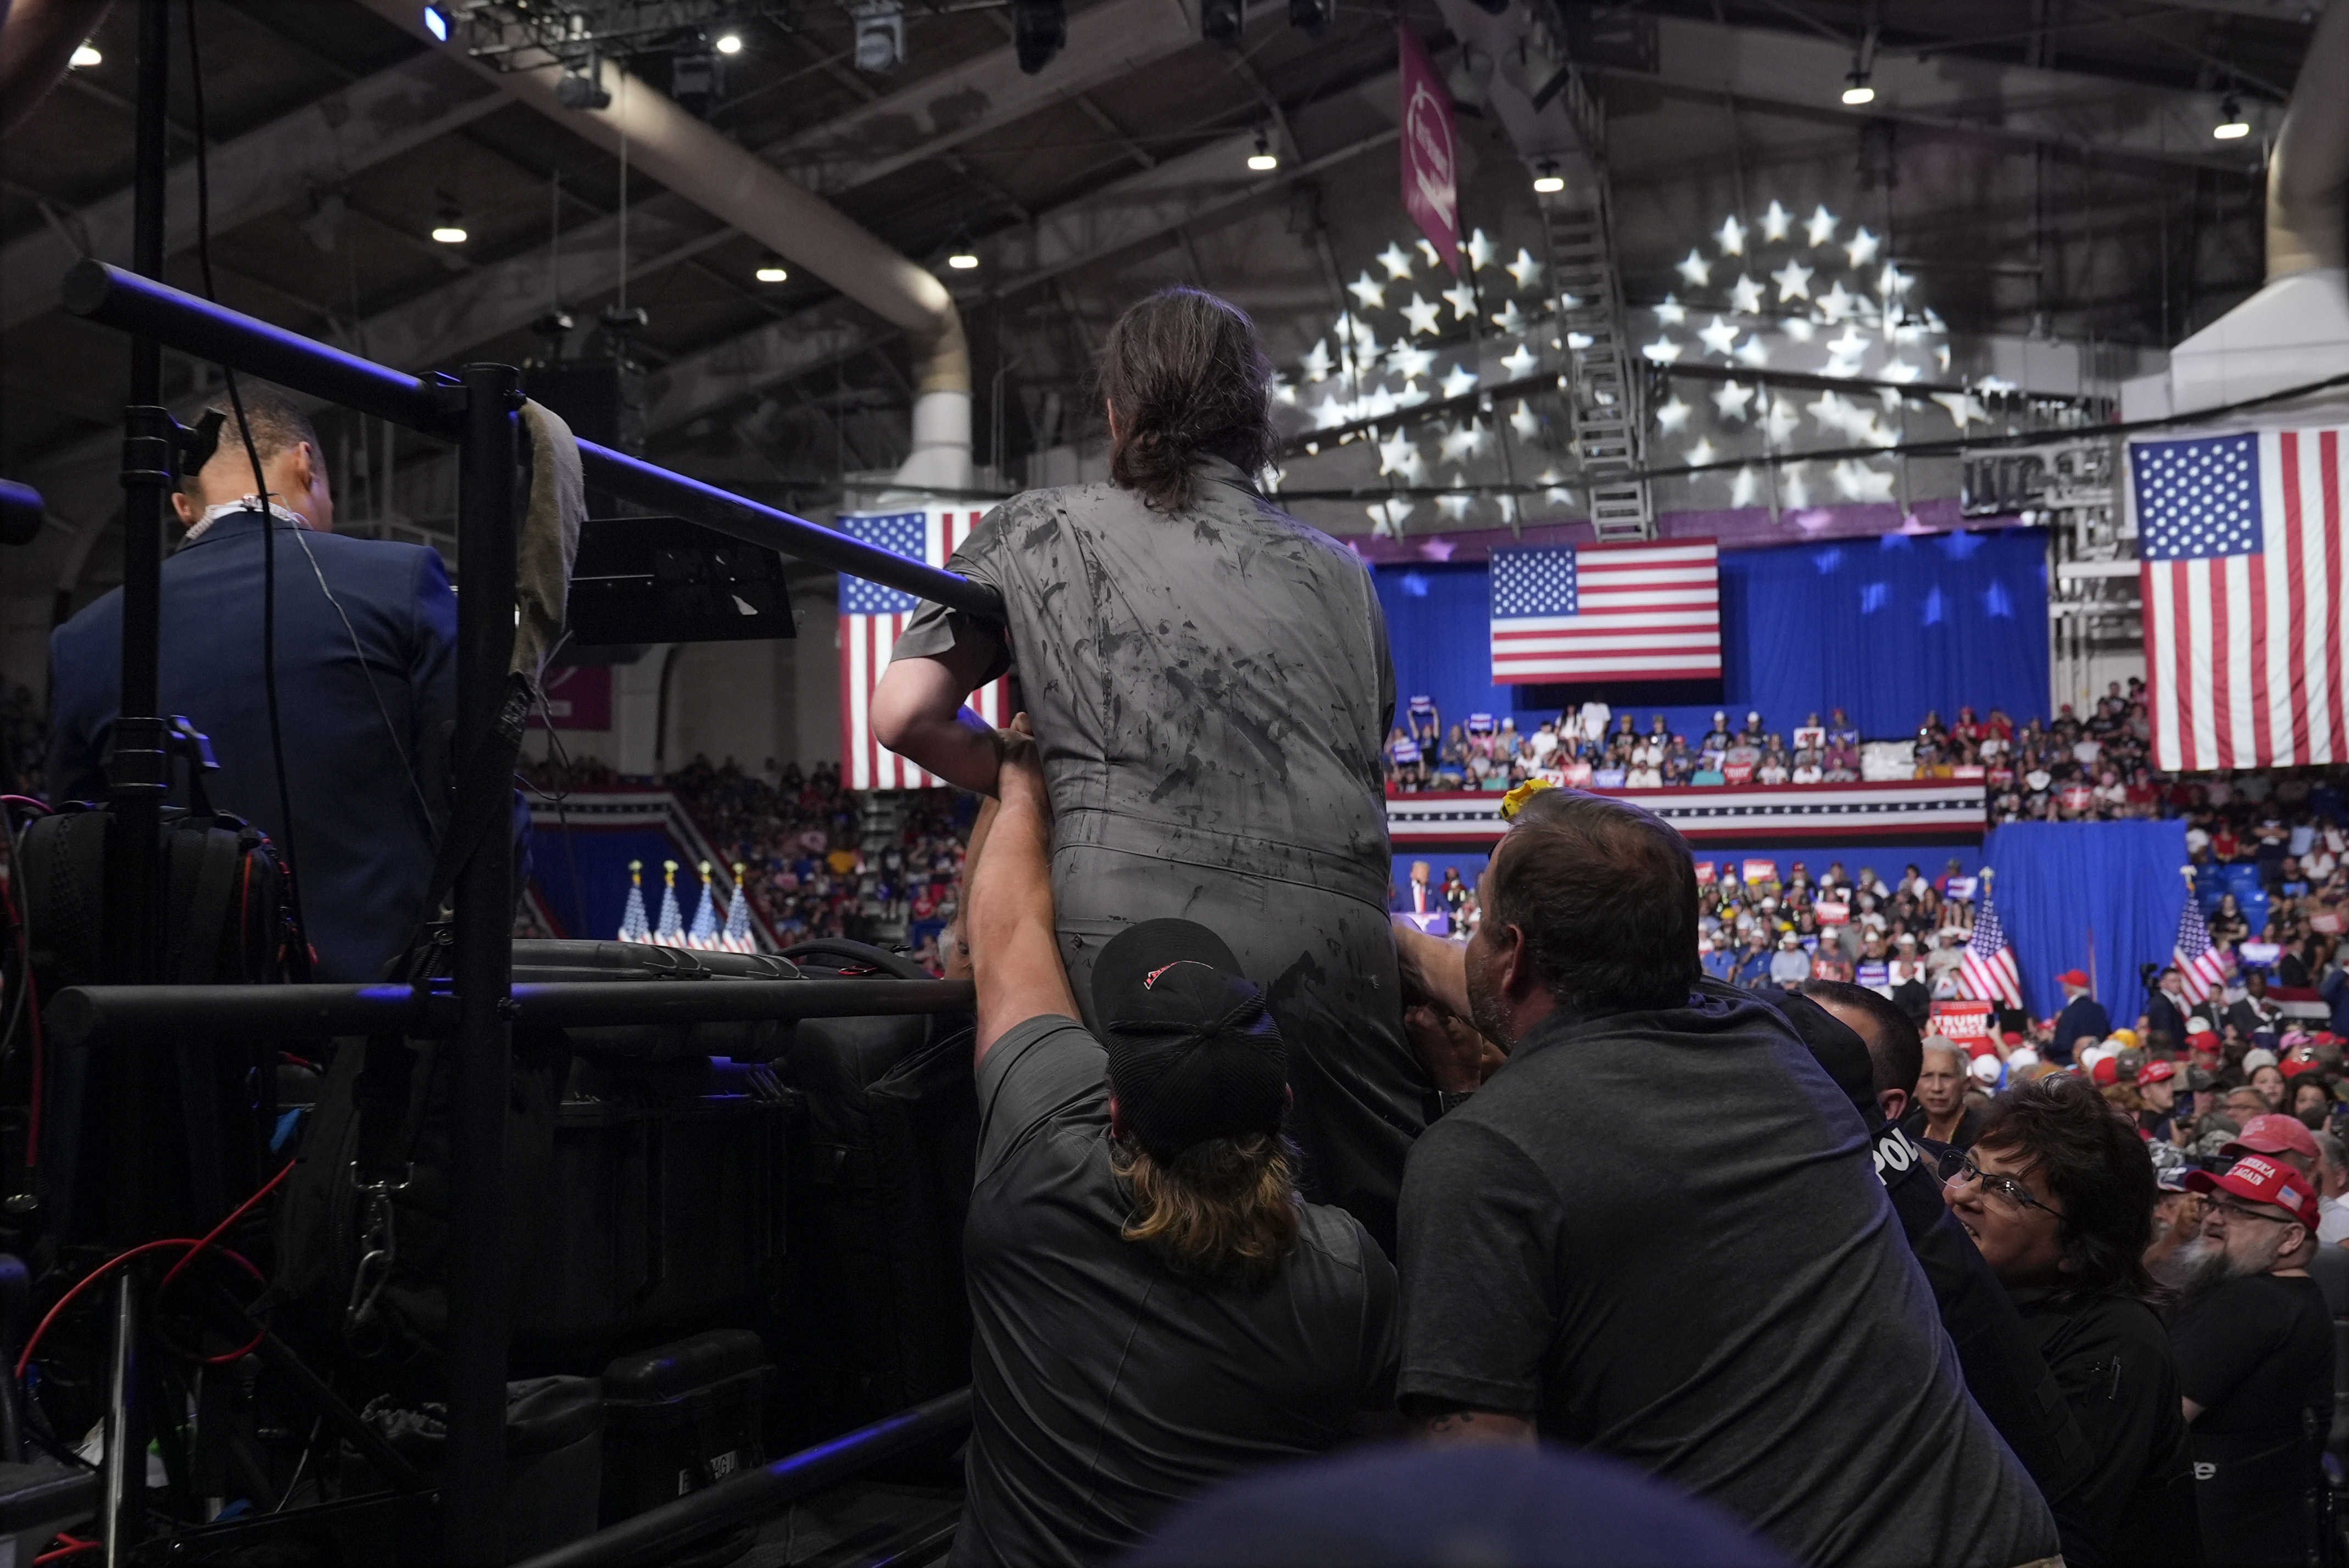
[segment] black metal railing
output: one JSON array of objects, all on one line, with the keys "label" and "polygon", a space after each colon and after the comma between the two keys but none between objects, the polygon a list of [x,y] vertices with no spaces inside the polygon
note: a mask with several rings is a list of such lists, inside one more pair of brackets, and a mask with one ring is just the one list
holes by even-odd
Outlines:
[{"label": "black metal railing", "polygon": [[970,1423],[972,1392],[967,1387],[838,1438],[665,1504],[523,1562],[519,1568],[630,1568],[668,1562],[687,1547],[762,1517],[896,1454],[959,1434]]},{"label": "black metal railing", "polygon": [[[171,1044],[202,1035],[303,1036],[419,1028],[450,1037],[454,1096],[450,1134],[449,1439],[441,1498],[442,1562],[502,1563],[506,1326],[502,1234],[504,1107],[513,1022],[707,1022],[968,1008],[968,985],[879,980],[512,985],[510,842],[487,832],[457,884],[453,987],[419,995],[406,986],[305,985],[192,987],[153,985],[155,819],[165,780],[156,710],[161,498],[171,481],[172,424],[150,373],[129,414],[124,480],[134,499],[126,558],[122,717],[117,726],[116,842],[143,849],[109,872],[108,984],[61,991],[47,1011],[61,1043],[109,1047],[126,1063],[105,1158],[135,1163],[152,1127],[168,1124]],[[140,178],[159,222],[143,221],[140,273],[83,261],[64,280],[68,312],[134,335],[144,366],[165,346],[456,444],[458,459],[459,603],[456,756],[476,756],[496,724],[512,645],[521,450],[519,373],[511,366],[469,365],[458,377],[419,377],[373,363],[158,283],[161,159],[145,148]],[[994,594],[970,582],[591,442],[579,443],[588,482],[610,493],[829,569],[847,572],[975,614],[1000,614]],[[135,1355],[142,1305],[134,1270],[123,1270],[116,1304],[104,1511],[108,1563],[125,1562],[147,1531],[138,1479],[145,1471]],[[792,1476],[833,1475],[894,1449],[888,1431],[926,1430],[942,1418],[926,1406],[851,1442],[797,1458]],[[162,0],[141,0],[142,72],[161,59]],[[161,77],[141,90],[142,136],[161,134]],[[136,1197],[113,1223],[128,1243],[145,1239]],[[455,802],[452,820],[469,820],[485,803],[473,797]],[[498,778],[463,787],[504,789]]]}]

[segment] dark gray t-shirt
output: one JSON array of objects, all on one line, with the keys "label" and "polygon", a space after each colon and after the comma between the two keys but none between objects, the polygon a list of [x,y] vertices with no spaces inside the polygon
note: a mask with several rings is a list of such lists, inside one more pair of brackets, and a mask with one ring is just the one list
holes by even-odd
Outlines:
[{"label": "dark gray t-shirt", "polygon": [[1344,1211],[1308,1204],[1299,1243],[1275,1282],[1256,1295],[1190,1285],[1172,1274],[1147,1247],[1121,1239],[1130,1205],[1112,1169],[1103,1048],[1075,1021],[1048,1015],[1021,1024],[993,1045],[978,1072],[981,1118],[977,1177],[965,1236],[973,1316],[974,1424],[967,1461],[968,1501],[953,1558],[955,1563],[1072,1564],[1094,1562],[1138,1540],[1168,1506],[1232,1474],[1333,1447],[1361,1408],[1391,1404],[1398,1332],[1396,1277],[1385,1256]]},{"label": "dark gray t-shirt", "polygon": [[1552,1019],[1535,1030],[1481,1092],[1423,1134],[1409,1160],[1402,1195],[1401,1251],[1407,1326],[1399,1393],[1535,1416],[1543,1436],[1621,1458],[1733,1512],[1805,1563],[2011,1568],[2056,1553],[2057,1533],[2034,1486],[1965,1392],[1955,1354],[1874,1170],[1867,1131],[1850,1104],[1775,1010],[1705,994],[1677,1009]]}]

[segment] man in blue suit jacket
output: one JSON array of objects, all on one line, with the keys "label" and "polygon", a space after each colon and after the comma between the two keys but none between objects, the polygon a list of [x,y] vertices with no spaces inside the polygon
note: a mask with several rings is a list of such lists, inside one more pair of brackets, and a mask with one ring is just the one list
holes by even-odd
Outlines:
[{"label": "man in blue suit jacket", "polygon": [[[263,827],[293,862],[320,981],[372,982],[418,926],[449,799],[455,697],[456,603],[439,553],[428,547],[332,535],[333,502],[316,435],[297,407],[264,387],[241,392],[273,503],[265,515],[254,501],[253,467],[231,417],[214,456],[172,499],[189,536],[161,570],[160,712],[184,716],[211,738],[221,769],[207,779],[213,805]],[[104,763],[119,708],[121,593],[114,590],[52,634],[53,696],[47,777],[53,801],[105,799]],[[274,529],[276,679],[292,833],[280,809],[262,670],[263,524]]]}]

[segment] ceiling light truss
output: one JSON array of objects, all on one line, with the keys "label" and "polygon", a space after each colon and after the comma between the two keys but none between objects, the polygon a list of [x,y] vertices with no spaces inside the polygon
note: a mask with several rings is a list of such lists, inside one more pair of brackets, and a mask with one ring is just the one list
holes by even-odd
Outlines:
[{"label": "ceiling light truss", "polygon": [[667,53],[679,47],[706,48],[699,37],[753,20],[770,20],[789,28],[808,7],[798,0],[442,0],[441,9],[453,16],[453,38],[473,57],[501,70],[541,68],[551,61],[579,70],[593,58],[624,59],[641,54]]}]

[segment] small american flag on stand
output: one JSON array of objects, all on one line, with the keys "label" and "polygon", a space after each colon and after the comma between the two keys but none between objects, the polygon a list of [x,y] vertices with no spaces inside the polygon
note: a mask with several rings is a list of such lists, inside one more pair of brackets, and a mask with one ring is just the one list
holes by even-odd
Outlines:
[{"label": "small american flag on stand", "polygon": [[1718,544],[1709,542],[1533,547],[1492,552],[1490,628],[1493,678],[1495,685],[1713,679],[1722,675]]},{"label": "small american flag on stand", "polygon": [[2199,1004],[2224,985],[2226,975],[2224,965],[2211,944],[2205,919],[2189,881],[2188,895],[2182,911],[2173,958],[2183,980],[2182,991],[2190,1004]]},{"label": "small american flag on stand", "polygon": [[1999,1003],[2013,1010],[2023,1006],[2016,960],[1998,918],[1989,887],[1989,872],[1983,872],[1982,900],[1971,938],[1961,958],[1961,977],[1970,999]]},{"label": "small american flag on stand", "polygon": [[[870,723],[871,696],[890,660],[892,648],[921,603],[914,595],[843,573],[840,581],[840,661],[843,784],[852,789],[929,788],[944,782],[883,748],[873,737]],[[985,516],[979,509],[935,508],[882,514],[842,514],[836,521],[839,531],[893,553],[941,568]],[[972,695],[968,703],[990,725],[1006,724],[1002,683],[999,679]]]}]

